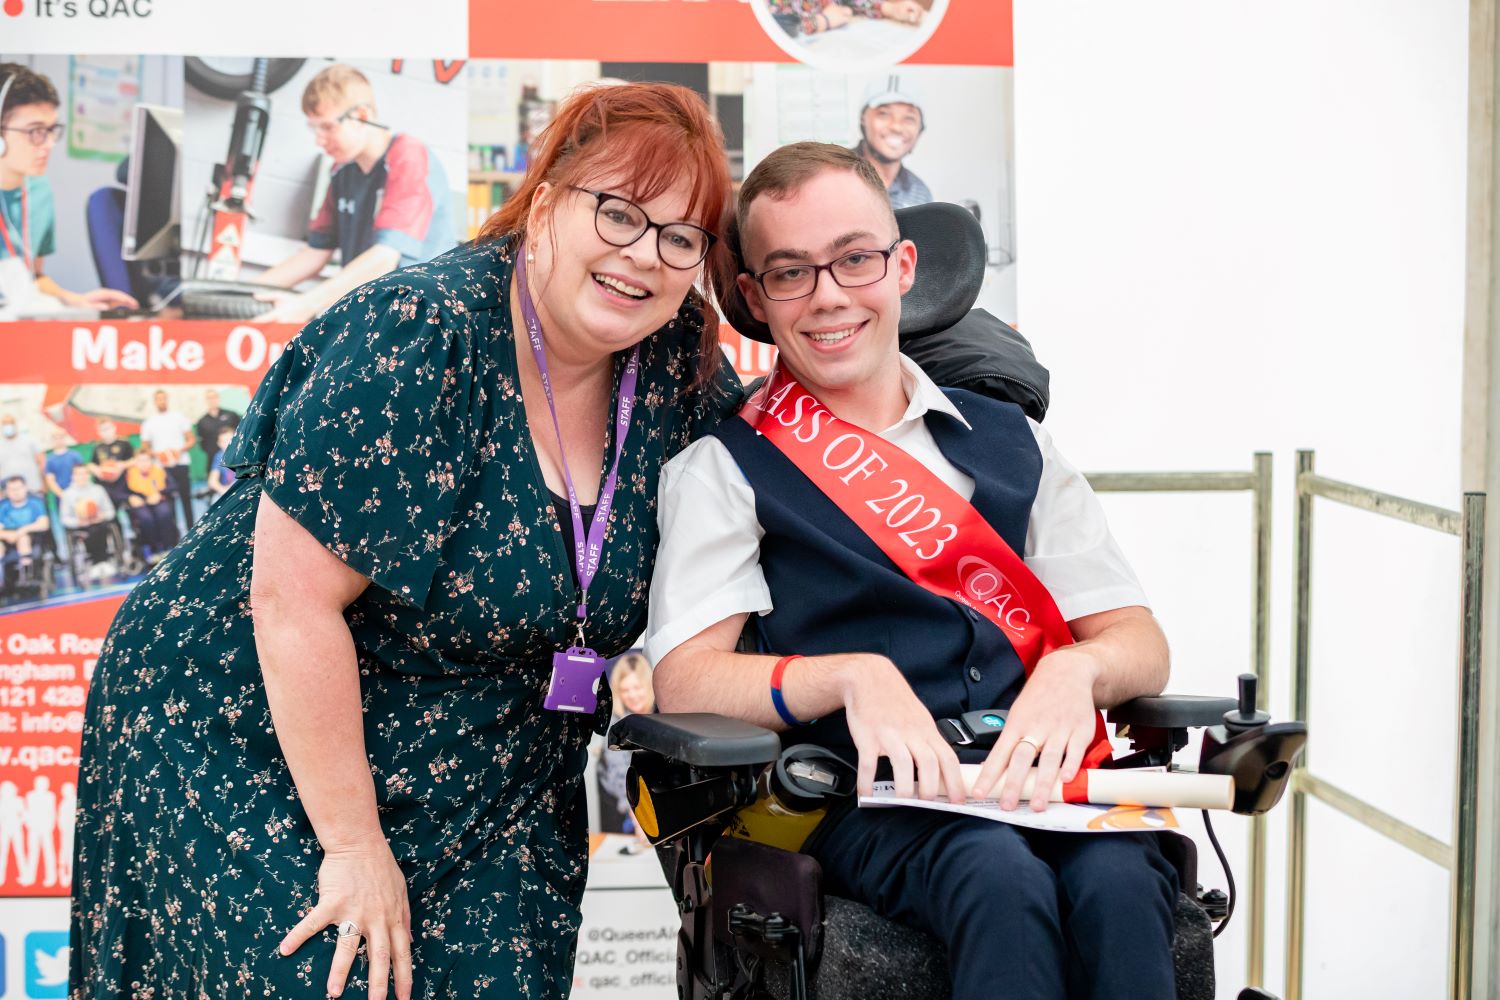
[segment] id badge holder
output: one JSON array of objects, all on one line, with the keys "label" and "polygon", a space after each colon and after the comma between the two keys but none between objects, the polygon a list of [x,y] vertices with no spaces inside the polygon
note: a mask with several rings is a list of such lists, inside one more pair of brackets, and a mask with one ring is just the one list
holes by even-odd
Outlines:
[{"label": "id badge holder", "polygon": [[587,714],[591,714],[596,710],[598,702],[598,690],[607,662],[593,650],[585,647],[575,646],[554,654],[551,678],[544,705],[547,710]]}]

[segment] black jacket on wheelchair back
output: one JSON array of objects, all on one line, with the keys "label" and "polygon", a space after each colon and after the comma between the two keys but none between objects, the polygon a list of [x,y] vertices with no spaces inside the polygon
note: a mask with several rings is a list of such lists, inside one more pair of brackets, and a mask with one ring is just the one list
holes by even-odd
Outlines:
[{"label": "black jacket on wheelchair back", "polygon": [[939,386],[963,389],[998,400],[1016,403],[1031,419],[1041,422],[1045,417],[1050,400],[1048,370],[1038,362],[1028,341],[1016,330],[982,309],[973,309],[953,326],[921,336],[901,339],[901,350]]}]

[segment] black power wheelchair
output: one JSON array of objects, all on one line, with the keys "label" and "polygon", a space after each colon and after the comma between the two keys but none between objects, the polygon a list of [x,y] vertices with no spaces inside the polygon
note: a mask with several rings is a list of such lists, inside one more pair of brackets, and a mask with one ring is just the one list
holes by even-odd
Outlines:
[{"label": "black power wheelchair", "polygon": [[[947,1000],[950,993],[945,951],[935,938],[884,919],[864,905],[822,893],[820,866],[811,856],[761,841],[743,817],[768,801],[793,824],[852,793],[852,775],[807,746],[783,749],[778,734],[746,722],[708,714],[636,714],[615,722],[607,737],[611,749],[633,751],[626,789],[639,826],[654,846],[681,916],[677,961],[678,1000],[865,1000]],[[972,215],[955,205],[933,204],[897,212],[902,234],[919,246],[919,280],[903,299],[902,348],[941,385],[965,387],[1016,402],[1037,420],[1046,412],[1046,376],[1019,335],[981,310],[971,310],[984,274],[984,237]],[[1131,753],[1112,762],[1114,767],[1175,767],[1173,756],[1188,745],[1188,728],[1207,727],[1198,770],[1233,776],[1234,812],[1257,816],[1279,801],[1307,735],[1301,722],[1275,723],[1256,709],[1255,677],[1242,674],[1238,699],[1171,695],[1133,700],[1106,713],[1118,736],[1131,740]],[[1187,836],[1162,832],[1162,848],[1180,873],[1174,948],[1178,1000],[1213,1000],[1214,988],[1212,939],[1233,910],[1233,892],[1203,891],[1197,880],[1196,846]],[[984,745],[983,712],[969,712],[960,720],[943,720],[950,742]],[[729,319],[741,332],[768,341],[768,332],[747,315],[730,311]],[[1270,997],[1258,989],[1245,989],[1240,1000]]]}]

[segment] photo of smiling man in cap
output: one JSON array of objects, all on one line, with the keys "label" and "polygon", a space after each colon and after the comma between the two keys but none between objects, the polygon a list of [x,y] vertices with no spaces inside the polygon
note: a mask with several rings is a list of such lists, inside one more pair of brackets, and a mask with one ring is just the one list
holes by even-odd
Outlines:
[{"label": "photo of smiling man in cap", "polygon": [[903,165],[903,159],[914,151],[917,141],[926,126],[922,105],[910,82],[891,74],[870,88],[860,114],[861,140],[853,150],[871,164],[886,186],[893,210],[933,202],[933,195],[925,182]]}]

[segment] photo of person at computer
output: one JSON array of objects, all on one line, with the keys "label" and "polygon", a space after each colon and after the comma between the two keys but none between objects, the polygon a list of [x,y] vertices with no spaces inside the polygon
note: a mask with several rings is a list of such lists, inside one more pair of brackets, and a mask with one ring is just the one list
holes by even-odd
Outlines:
[{"label": "photo of person at computer", "polygon": [[[185,229],[184,263],[186,278],[179,302],[186,317],[238,319],[262,323],[304,324],[351,289],[394,269],[432,259],[460,242],[466,123],[466,73],[444,74],[430,60],[250,60],[251,74],[235,76],[248,60],[188,59],[182,206]],[[257,158],[236,157],[244,135],[256,137]]]},{"label": "photo of person at computer", "polygon": [[58,89],[49,77],[17,62],[0,62],[0,319],[84,318],[103,309],[138,309],[138,301],[126,290],[100,286],[81,292],[71,290],[47,272],[45,261],[59,251],[58,211],[81,210],[82,197],[64,199],[60,205],[47,174],[58,145],[66,131]]},{"label": "photo of person at computer", "polygon": [[335,165],[324,199],[308,229],[306,246],[259,276],[262,283],[292,287],[319,274],[337,250],[342,264],[338,272],[300,293],[264,293],[258,297],[275,305],[257,319],[263,322],[304,323],[348,291],[392,269],[430,259],[457,243],[446,177],[440,160],[417,138],[378,121],[375,92],[365,75],[351,66],[336,63],[321,70],[303,89],[301,107],[314,141]]}]

